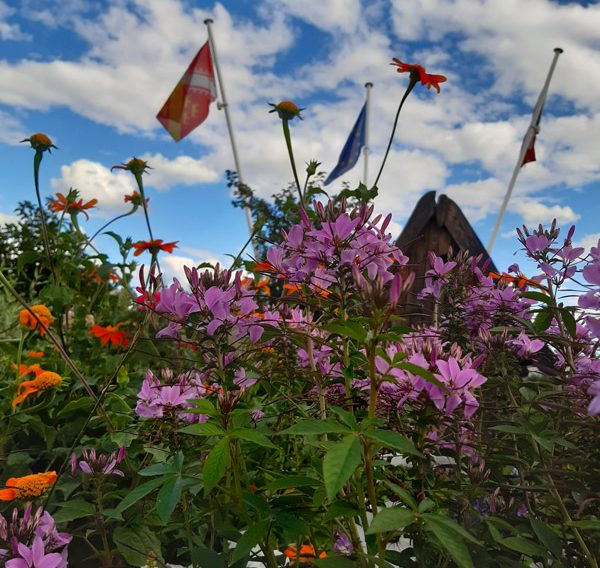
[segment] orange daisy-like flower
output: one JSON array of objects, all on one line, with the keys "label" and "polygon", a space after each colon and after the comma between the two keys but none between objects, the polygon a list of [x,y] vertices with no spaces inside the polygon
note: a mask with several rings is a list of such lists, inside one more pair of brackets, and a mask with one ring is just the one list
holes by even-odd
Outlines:
[{"label": "orange daisy-like flower", "polygon": [[289,100],[285,100],[277,104],[270,103],[268,104],[274,108],[270,112],[277,112],[278,116],[283,120],[291,120],[296,117],[303,119],[300,115],[301,111],[305,109],[298,107],[295,103]]},{"label": "orange daisy-like flower", "polygon": [[[37,376],[43,372],[39,364],[35,364],[29,365],[21,364],[19,368],[19,375],[21,376],[33,373]],[[15,363],[11,367],[16,368]]]},{"label": "orange daisy-like flower", "polygon": [[120,169],[124,170],[129,171],[134,174],[134,176],[142,175],[144,173],[149,169],[153,169],[149,167],[147,162],[138,158],[134,157],[125,164],[117,165],[111,167],[111,171],[114,169]]},{"label": "orange daisy-like flower", "polygon": [[46,135],[42,133],[36,133],[25,139],[20,142],[29,142],[32,148],[40,152],[48,151],[50,153],[52,148],[58,149],[52,142],[50,138]]},{"label": "orange daisy-like flower", "polygon": [[270,293],[269,283],[268,279],[262,279],[258,280],[251,278],[243,278],[241,281],[242,286],[250,290],[256,290],[257,292],[261,292],[270,297]]},{"label": "orange daisy-like flower", "polygon": [[61,193],[56,193],[57,199],[49,199],[49,209],[55,212],[61,212],[63,211],[69,214],[85,213],[86,218],[90,218],[85,210],[95,207],[98,202],[97,199],[88,200],[85,204],[82,199],[77,199],[79,193],[75,190],[70,192],[66,197]]},{"label": "orange daisy-like flower", "polygon": [[[299,553],[296,546],[289,546],[285,549],[283,553],[286,557],[297,561],[301,563],[308,563],[312,562],[317,559],[317,554],[313,546],[304,544],[306,545],[301,545]],[[318,558],[323,558],[327,557],[327,553],[323,551],[319,551]]]},{"label": "orange daisy-like flower", "polygon": [[5,488],[0,490],[0,500],[6,501],[15,500],[20,500],[29,501],[47,494],[50,488],[56,483],[58,476],[54,470],[48,472],[33,474],[17,478],[10,478],[6,481]]},{"label": "orange daisy-like flower", "polygon": [[440,90],[439,84],[447,81],[446,76],[440,75],[428,74],[423,66],[405,63],[394,57],[391,64],[397,66],[397,72],[401,73],[406,72],[411,73],[411,77],[414,73],[418,74],[421,85],[426,85],[429,90],[432,86],[439,94]]},{"label": "orange daisy-like flower", "polygon": [[44,353],[40,351],[29,351],[27,355],[28,357],[37,358],[42,358],[44,355]]},{"label": "orange daisy-like flower", "polygon": [[[34,370],[36,375],[35,379],[20,383],[17,390],[17,396],[13,399],[12,404],[13,408],[22,402],[32,394],[55,387],[59,386],[63,380],[61,376],[54,372],[50,371],[38,370]],[[38,367],[40,366],[34,365],[30,367]]]},{"label": "orange daisy-like flower", "polygon": [[135,250],[134,256],[138,256],[145,251],[156,254],[161,250],[171,254],[179,241],[172,242],[168,243],[164,243],[162,239],[154,239],[156,240],[145,241],[141,241],[137,242],[132,245]]},{"label": "orange daisy-like flower", "polygon": [[489,272],[488,276],[489,276],[500,284],[508,285],[513,284],[516,288],[520,288],[526,285],[545,291],[548,289],[537,281],[527,278],[524,274],[520,273],[514,276],[505,272],[501,274],[494,272]]},{"label": "orange daisy-like flower", "polygon": [[[141,195],[139,191],[134,191],[133,193],[125,195],[124,198],[124,202],[130,202],[135,206],[142,206],[144,200]],[[146,204],[148,204],[149,200],[149,198],[145,198]]]},{"label": "orange daisy-like flower", "polygon": [[[31,311],[38,315],[39,321],[26,309],[22,309],[19,314],[19,318],[20,324],[34,331],[39,326],[40,335],[45,335],[45,328],[48,328],[55,320],[50,311],[46,306],[41,304],[31,306]],[[39,325],[40,321],[43,325]]]},{"label": "orange daisy-like flower", "polygon": [[[107,280],[104,279],[100,276],[96,267],[94,267],[90,273],[90,271],[86,271],[83,273],[86,277],[95,281],[100,284],[104,284]],[[112,281],[118,281],[118,276],[112,272],[108,272],[108,279]]]},{"label": "orange daisy-like flower", "polygon": [[115,346],[121,345],[123,347],[127,347],[129,343],[129,336],[118,328],[123,324],[119,323],[115,326],[109,325],[104,327],[96,324],[90,328],[90,334],[100,339],[102,345],[106,345],[110,341]]}]

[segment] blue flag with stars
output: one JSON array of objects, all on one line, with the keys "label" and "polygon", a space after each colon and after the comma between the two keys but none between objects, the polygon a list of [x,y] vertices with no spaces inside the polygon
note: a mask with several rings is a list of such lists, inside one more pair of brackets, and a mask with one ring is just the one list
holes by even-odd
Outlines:
[{"label": "blue flag with stars", "polygon": [[365,140],[366,134],[365,130],[366,124],[366,103],[365,103],[343,148],[338,160],[338,162],[325,181],[323,185],[327,185],[340,176],[354,167],[359,158],[361,149],[365,144]]}]

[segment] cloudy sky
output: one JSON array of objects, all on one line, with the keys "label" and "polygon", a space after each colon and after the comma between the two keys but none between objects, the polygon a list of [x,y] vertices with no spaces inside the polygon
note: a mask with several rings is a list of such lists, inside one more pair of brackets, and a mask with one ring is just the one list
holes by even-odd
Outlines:
[{"label": "cloudy sky", "polygon": [[[207,121],[181,142],[175,144],[154,117],[208,34],[202,21],[212,17],[214,34],[238,143],[243,177],[260,195],[268,197],[292,180],[280,124],[266,104],[290,98],[305,108],[303,121],[291,125],[297,162],[319,159],[324,171],[331,170],[363,103],[365,82],[372,82],[370,182],[383,156],[396,108],[408,79],[389,66],[392,57],[426,66],[428,71],[448,76],[440,95],[418,86],[405,105],[388,164],[379,184],[378,211],[394,213],[394,231],[399,231],[421,195],[431,190],[447,194],[461,206],[484,243],[488,241],[524,135],[557,45],[563,48],[550,89],[536,146],[538,161],[523,167],[493,255],[500,268],[514,262],[514,226],[550,222],[555,216],[562,225],[577,224],[578,241],[594,242],[600,235],[600,3],[535,0],[257,0],[206,1],[168,0],[45,0],[0,0],[0,222],[9,218],[20,199],[34,199],[31,171],[32,151],[17,142],[37,131],[49,134],[59,149],[43,159],[41,181],[43,195],[76,187],[85,198],[97,198],[100,203],[87,228],[91,232],[113,215],[126,211],[122,196],[134,189],[132,177],[125,172],[110,173],[110,167],[136,156],[147,160],[153,169],[146,180],[155,237],[179,241],[179,247],[162,265],[170,271],[185,263],[227,258],[226,254],[236,254],[248,236],[243,213],[233,208],[223,172],[234,167],[223,113],[213,105]],[[115,224],[114,229],[137,240],[147,238],[141,215]],[[361,164],[332,184],[339,189],[343,180],[355,185],[363,173]],[[110,247],[108,236],[99,245]]]}]

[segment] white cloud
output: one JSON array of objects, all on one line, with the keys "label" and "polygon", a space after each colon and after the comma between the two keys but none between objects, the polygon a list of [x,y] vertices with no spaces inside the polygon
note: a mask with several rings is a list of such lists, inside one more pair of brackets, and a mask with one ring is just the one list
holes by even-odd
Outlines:
[{"label": "white cloud", "polygon": [[169,189],[175,185],[190,185],[214,182],[220,179],[221,174],[208,165],[209,159],[205,159],[197,160],[189,156],[179,156],[172,161],[160,154],[147,154],[140,157],[153,169],[149,170],[144,182],[146,186],[161,190]]},{"label": "white cloud", "polygon": [[10,23],[8,21],[11,16],[15,14],[15,10],[7,5],[5,1],[0,1],[0,40],[25,41],[32,39],[29,35],[24,33],[21,29],[18,24]]},{"label": "white cloud", "polygon": [[362,14],[362,9],[360,0],[329,0],[325,2],[322,0],[303,0],[301,3],[296,0],[277,0],[269,2],[268,10],[273,11],[277,10],[279,11],[284,10],[289,14],[301,19],[324,31],[332,31],[341,30],[346,33],[351,33],[356,29]]},{"label": "white cloud", "polygon": [[5,212],[0,212],[0,225],[3,225],[11,223],[17,223],[19,219],[18,218],[17,216],[11,214],[3,213]]},{"label": "white cloud", "polygon": [[587,254],[592,247],[597,247],[600,240],[600,233],[593,233],[584,236],[580,239],[579,239],[574,243],[574,247],[584,247]]},{"label": "white cloud", "polygon": [[22,139],[28,138],[30,134],[26,132],[25,128],[22,123],[21,120],[12,113],[0,111],[0,142],[11,145],[18,145]]},{"label": "white cloud", "polygon": [[78,189],[84,201],[96,198],[98,202],[97,208],[90,212],[103,216],[109,216],[116,213],[123,213],[131,208],[124,201],[124,196],[135,191],[137,187],[130,173],[126,172],[112,172],[102,164],[85,159],[80,159],[70,164],[61,166],[61,177],[51,179],[51,185],[53,189],[66,195],[70,188]]},{"label": "white cloud", "polygon": [[581,217],[568,206],[552,205],[550,206],[538,201],[531,199],[516,199],[509,204],[509,210],[517,213],[521,215],[525,224],[529,226],[541,224],[550,224],[555,217],[559,225],[577,221]]},{"label": "white cloud", "polygon": [[160,264],[163,275],[163,282],[169,286],[175,276],[184,286],[187,280],[185,276],[184,267],[194,267],[201,263],[207,262],[214,265],[218,263],[228,266],[223,256],[210,251],[203,250],[186,247],[181,247],[181,252],[191,256],[183,256],[175,254],[165,255],[160,258]]}]

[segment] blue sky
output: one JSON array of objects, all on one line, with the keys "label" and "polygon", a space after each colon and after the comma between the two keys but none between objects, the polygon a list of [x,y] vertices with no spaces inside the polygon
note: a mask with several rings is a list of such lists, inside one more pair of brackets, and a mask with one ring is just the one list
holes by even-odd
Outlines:
[{"label": "blue sky", "polygon": [[[492,256],[502,269],[514,261],[514,226],[550,222],[555,216],[563,226],[577,224],[576,240],[594,245],[600,234],[600,145],[596,144],[600,130],[600,4],[596,2],[551,2],[547,0],[433,0],[414,2],[383,0],[242,0],[217,3],[179,0],[93,1],[78,0],[0,1],[0,221],[10,219],[18,200],[34,199],[31,171],[32,151],[17,142],[37,131],[50,135],[59,149],[43,159],[41,183],[44,196],[76,187],[86,199],[97,198],[101,204],[85,228],[90,233],[110,217],[126,210],[122,196],[134,189],[132,177],[123,172],[110,173],[110,167],[136,156],[147,160],[153,169],[146,182],[155,237],[179,241],[179,248],[160,263],[172,275],[180,266],[235,255],[248,236],[243,213],[233,208],[223,172],[234,168],[223,113],[213,105],[207,121],[181,142],[175,144],[154,117],[207,35],[204,19],[211,17],[246,183],[267,198],[292,180],[278,120],[266,104],[290,98],[305,108],[303,121],[292,125],[297,163],[318,159],[325,171],[331,170],[363,103],[365,81],[373,82],[372,98],[370,175],[372,181],[385,149],[395,111],[408,79],[389,66],[392,57],[426,66],[429,72],[447,75],[441,95],[418,87],[405,106],[376,204],[378,211],[394,213],[393,230],[398,233],[420,196],[431,190],[447,194],[460,205],[483,241],[487,243],[524,135],[556,46],[563,48],[550,89],[536,146],[538,161],[523,168]],[[116,224],[113,229],[137,240],[147,238],[141,213]],[[363,172],[361,163],[332,185],[356,184]],[[110,249],[110,238],[100,237],[100,247]]]}]

